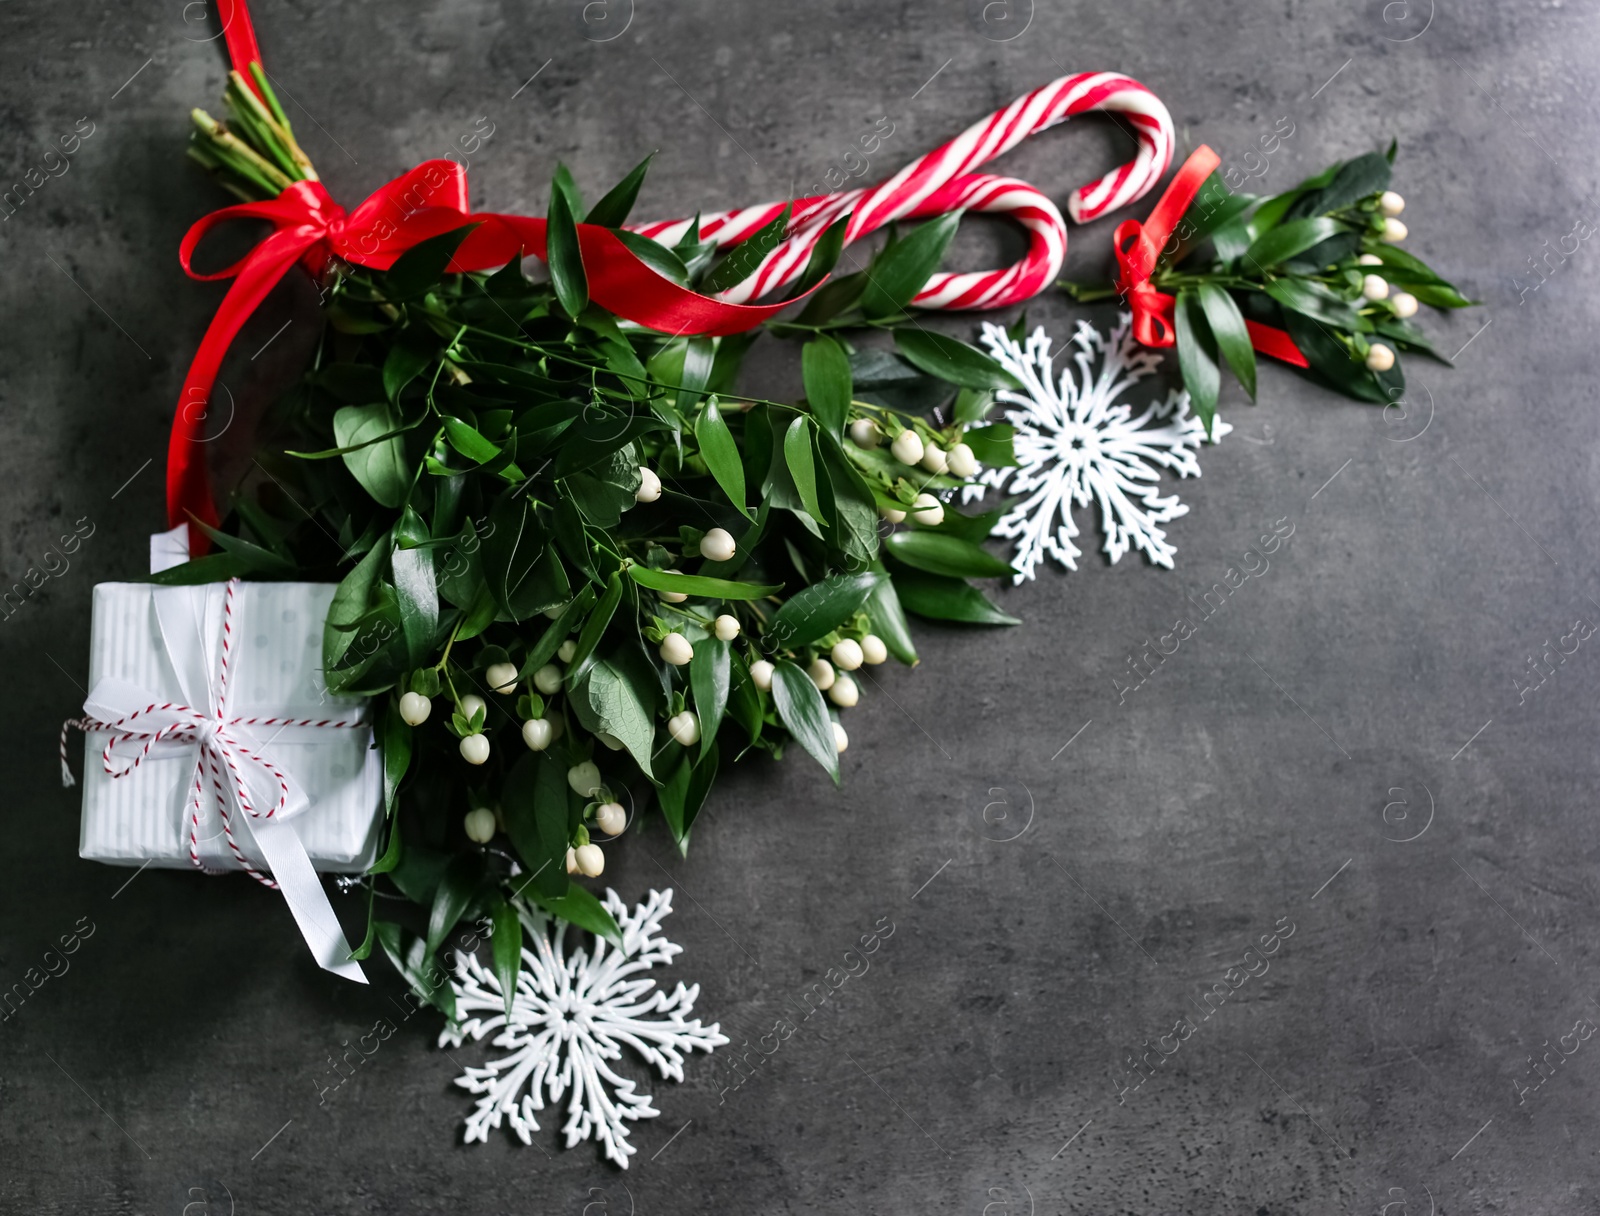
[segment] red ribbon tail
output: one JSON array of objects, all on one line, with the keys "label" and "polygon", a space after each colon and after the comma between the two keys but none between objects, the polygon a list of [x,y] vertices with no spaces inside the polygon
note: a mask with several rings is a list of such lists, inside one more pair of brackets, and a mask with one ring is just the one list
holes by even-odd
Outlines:
[{"label": "red ribbon tail", "polygon": [[249,70],[251,63],[261,63],[261,57],[246,0],[218,0],[218,11],[226,46],[232,66],[243,75],[250,89],[260,97],[260,92]]},{"label": "red ribbon tail", "polygon": [[1308,369],[1309,361],[1285,330],[1246,320],[1245,325],[1253,347],[1259,352],[1294,366]]}]

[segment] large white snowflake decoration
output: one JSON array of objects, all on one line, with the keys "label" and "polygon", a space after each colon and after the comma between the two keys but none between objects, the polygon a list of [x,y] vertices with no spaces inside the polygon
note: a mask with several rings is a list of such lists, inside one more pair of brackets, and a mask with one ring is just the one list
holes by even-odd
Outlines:
[{"label": "large white snowflake decoration", "polygon": [[[1098,501],[1107,557],[1114,564],[1132,547],[1143,551],[1152,563],[1171,569],[1176,550],[1159,526],[1188,512],[1176,496],[1160,496],[1158,465],[1195,478],[1201,473],[1195,452],[1205,439],[1203,423],[1191,413],[1188,393],[1175,389],[1134,417],[1132,405],[1118,400],[1159,365],[1160,353],[1140,345],[1131,335],[1131,318],[1124,313],[1117,327],[1107,335],[1081,320],[1071,342],[1078,378],[1067,368],[1056,378],[1050,339],[1041,326],[1021,346],[996,324],[984,323],[981,340],[992,355],[1023,382],[1024,391],[998,390],[1006,421],[1015,426],[1016,467],[991,467],[963,491],[963,501],[972,501],[994,488],[1022,498],[1001,517],[994,534],[1016,541],[1016,582],[1034,578],[1035,567],[1047,554],[1072,571],[1082,551],[1072,542],[1080,534],[1071,511]],[[1218,417],[1212,443],[1233,429]]]},{"label": "large white snowflake decoration", "polygon": [[564,1130],[568,1149],[582,1139],[599,1139],[611,1161],[625,1169],[634,1150],[625,1122],[659,1116],[648,1094],[635,1093],[635,1083],[610,1067],[628,1044],[664,1077],[682,1082],[684,1057],[696,1048],[708,1052],[729,1042],[717,1025],[685,1020],[699,995],[698,985],[662,992],[653,978],[631,978],[672,960],[683,948],[660,935],[660,920],[671,912],[672,890],[650,892],[648,900],[630,912],[613,890],[607,890],[604,904],[622,930],[622,949],[598,937],[592,947],[568,949],[566,922],[555,922],[519,903],[525,942],[509,1021],[498,979],[472,955],[458,954],[452,986],[462,1023],[441,1033],[440,1045],[460,1046],[465,1035],[476,1041],[497,1030],[493,1045],[510,1051],[480,1067],[469,1067],[455,1083],[482,1096],[466,1120],[466,1142],[481,1141],[509,1115],[511,1128],[526,1145],[539,1125],[533,1114],[570,1093]]}]

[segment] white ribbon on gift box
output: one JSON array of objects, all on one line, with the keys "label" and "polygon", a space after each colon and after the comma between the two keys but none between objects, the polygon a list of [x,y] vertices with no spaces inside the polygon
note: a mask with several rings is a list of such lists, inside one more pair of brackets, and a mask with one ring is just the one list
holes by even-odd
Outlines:
[{"label": "white ribbon on gift box", "polygon": [[[101,757],[106,771],[115,778],[128,777],[146,759],[195,751],[195,769],[187,805],[191,861],[200,868],[199,825],[207,800],[207,782],[229,846],[243,868],[265,884],[281,890],[309,948],[322,968],[357,982],[366,983],[292,821],[309,807],[309,799],[292,774],[264,756],[271,739],[262,740],[257,731],[293,728],[345,729],[366,725],[361,719],[339,720],[231,717],[228,711],[228,679],[233,636],[232,605],[239,579],[227,583],[221,622],[207,622],[210,589],[206,585],[152,588],[152,600],[165,649],[181,691],[182,703],[120,679],[102,679],[90,691],[84,707],[92,728],[114,732]],[[232,813],[235,808],[272,876],[268,879],[252,866],[237,843]],[[140,740],[138,751],[128,758],[125,745]]]}]

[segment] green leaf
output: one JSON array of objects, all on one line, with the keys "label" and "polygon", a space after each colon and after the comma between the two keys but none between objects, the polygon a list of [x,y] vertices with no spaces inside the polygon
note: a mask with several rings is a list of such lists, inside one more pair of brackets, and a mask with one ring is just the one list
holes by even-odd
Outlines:
[{"label": "green leaf", "polygon": [[[387,531],[340,583],[334,593],[325,620],[323,640],[323,665],[325,673],[333,673],[355,638],[357,624],[370,608],[372,595],[390,554],[389,536]],[[330,691],[339,691],[334,686],[334,676],[328,674]]]},{"label": "green leaf", "polygon": [[690,667],[690,683],[701,730],[701,758],[709,751],[719,730],[728,700],[731,684],[730,643],[714,636],[695,644]]},{"label": "green leaf", "polygon": [[559,182],[553,182],[548,212],[546,234],[547,241],[546,260],[552,285],[562,309],[572,318],[578,318],[588,303],[588,286],[578,241],[573,208],[567,193],[561,189]]},{"label": "green leaf", "polygon": [[1263,289],[1268,295],[1289,310],[1302,314],[1326,325],[1349,332],[1369,332],[1373,325],[1350,305],[1317,283],[1295,278],[1280,278],[1267,282]]},{"label": "green leaf", "polygon": [[764,643],[775,648],[796,648],[812,643],[852,617],[863,605],[885,575],[875,571],[855,574],[837,574],[805,588],[782,605],[765,632]]},{"label": "green leaf", "polygon": [[563,764],[548,753],[534,753],[525,751],[511,767],[502,786],[500,797],[508,835],[530,876],[525,882],[537,882],[545,892],[559,894],[568,882],[564,864],[567,842],[567,812]]},{"label": "green leaf", "polygon": [[1217,362],[1217,345],[1194,291],[1188,287],[1179,291],[1176,302],[1176,340],[1182,377],[1196,414],[1210,435],[1220,389],[1220,369]]},{"label": "green leaf", "polygon": [[334,412],[332,422],[336,444],[341,448],[353,449],[342,453],[343,463],[361,487],[381,506],[397,508],[404,502],[409,489],[411,470],[407,461],[399,421],[390,405],[380,404],[343,406]]},{"label": "green leaf", "polygon": [[1387,189],[1391,176],[1391,164],[1382,153],[1373,152],[1359,156],[1338,166],[1331,180],[1325,186],[1302,194],[1286,212],[1288,219],[1320,215],[1346,206]]},{"label": "green leaf", "polygon": [[1447,284],[1419,284],[1407,288],[1421,303],[1434,307],[1445,309],[1462,308],[1472,306],[1479,302],[1468,299],[1455,288]]},{"label": "green leaf", "polygon": [[494,973],[504,996],[505,1012],[508,1019],[511,1015],[521,963],[522,931],[521,921],[515,909],[503,899],[495,906],[492,916],[492,949]]},{"label": "green leaf", "polygon": [[986,389],[1021,389],[1018,379],[985,352],[959,339],[919,328],[902,327],[894,331],[895,344],[900,354],[914,366],[930,375],[965,388]]},{"label": "green leaf", "polygon": [[783,584],[756,584],[653,569],[636,563],[627,567],[627,574],[639,585],[655,591],[676,592],[687,595],[734,601],[759,600],[775,594],[782,590]]},{"label": "green leaf", "polygon": [[501,456],[501,449],[485,437],[474,427],[458,418],[445,417],[443,423],[447,440],[456,451],[479,464],[485,464]]},{"label": "green leaf", "polygon": [[552,187],[561,194],[574,220],[585,214],[587,209],[580,190],[570,170],[564,163],[558,162],[552,177]]},{"label": "green leaf", "polygon": [[1265,271],[1339,233],[1349,231],[1348,226],[1339,221],[1322,216],[1287,221],[1256,238],[1243,255],[1243,260],[1258,271]]},{"label": "green leaf", "polygon": [[772,682],[772,693],[780,718],[793,737],[829,774],[837,785],[839,779],[838,751],[832,725],[821,693],[807,674],[791,661],[781,660],[775,665]]},{"label": "green leaf", "polygon": [[805,344],[802,353],[802,372],[806,398],[822,430],[836,437],[842,435],[852,396],[852,377],[848,356],[838,342],[828,335],[821,335]]},{"label": "green leaf", "polygon": [[1391,400],[1372,372],[1343,344],[1330,335],[1322,325],[1298,312],[1287,310],[1284,314],[1284,326],[1300,350],[1306,355],[1311,370],[1322,382],[1355,399],[1386,405]]},{"label": "green leaf", "polygon": [[1217,171],[1213,171],[1202,186],[1184,217],[1190,231],[1184,236],[1185,243],[1192,246],[1200,241],[1226,223],[1238,217],[1257,201],[1257,196],[1242,192],[1234,192],[1227,187]]},{"label": "green leaf", "polygon": [[787,298],[793,300],[805,295],[824,281],[837,265],[844,247],[844,240],[851,214],[847,213],[831,223],[824,231],[814,246],[805,270]]},{"label": "green leaf", "polygon": [[734,507],[747,518],[752,518],[745,502],[746,488],[744,468],[738,447],[721,415],[716,398],[712,397],[695,423],[695,437],[709,470]]},{"label": "green leaf", "polygon": [[908,236],[883,250],[873,261],[867,273],[867,284],[861,296],[861,307],[868,318],[881,318],[902,313],[935,271],[958,227],[963,213],[959,210],[950,212],[924,223]]},{"label": "green leaf", "polygon": [[520,621],[570,599],[570,586],[559,558],[549,548],[533,506],[525,500],[508,494],[496,502],[489,513],[491,528],[480,548],[480,559],[486,583],[503,618]]},{"label": "green leaf", "polygon": [[551,897],[537,891],[529,892],[539,906],[552,915],[611,941],[620,947],[622,943],[622,934],[613,917],[594,895],[583,887],[573,884],[560,897]]},{"label": "green leaf", "polygon": [[420,242],[401,254],[391,266],[384,279],[384,293],[390,301],[398,302],[420,297],[442,280],[458,247],[478,224],[473,222]]},{"label": "green leaf", "polygon": [[382,744],[384,801],[387,816],[393,816],[398,788],[409,767],[413,751],[412,728],[399,714],[393,702],[385,705],[383,712]]},{"label": "green leaf", "polygon": [[803,415],[796,417],[787,429],[783,442],[784,458],[804,508],[814,518],[825,525],[828,521],[818,498],[816,467],[811,444],[809,419]]},{"label": "green leaf", "polygon": [[642,262],[655,272],[680,286],[688,287],[690,282],[689,270],[673,251],[653,240],[625,229],[616,229],[613,234]]},{"label": "green leaf", "polygon": [[434,894],[428,925],[426,952],[431,957],[458,922],[475,892],[484,872],[483,854],[475,852],[462,852],[454,856],[447,867]]},{"label": "green leaf", "polygon": [[908,611],[930,619],[988,625],[1014,625],[1022,623],[1002,611],[975,588],[962,580],[909,569],[895,569],[894,585],[902,603]]},{"label": "green leaf", "polygon": [[968,427],[981,421],[995,403],[993,391],[964,388],[958,393],[952,408],[953,422]]},{"label": "green leaf", "polygon": [[416,330],[408,327],[390,347],[384,361],[382,376],[386,395],[390,402],[396,402],[404,388],[434,362],[438,352],[436,340],[430,334],[420,340]]},{"label": "green leaf", "polygon": [[648,170],[654,153],[647,156],[589,210],[584,222],[610,228],[617,228],[624,224],[631,211]]},{"label": "green leaf", "polygon": [[567,686],[574,689],[587,672],[597,647],[623,596],[623,586],[619,572],[614,571],[609,576],[605,589],[594,610],[585,621],[579,635],[566,678]]},{"label": "green leaf", "polygon": [[601,729],[621,740],[646,776],[653,776],[651,767],[654,744],[653,710],[656,698],[650,690],[632,681],[624,671],[607,659],[599,659],[588,670],[581,693],[586,696]]},{"label": "green leaf", "polygon": [[907,621],[893,582],[879,565],[878,571],[884,574],[872,591],[865,605],[873,630],[884,642],[888,650],[902,663],[913,666],[919,662]]},{"label": "green leaf", "polygon": [[715,295],[740,283],[757,269],[766,256],[782,242],[793,208],[792,202],[787,204],[778,216],[742,242],[705,277],[700,289],[706,295]]},{"label": "green leaf", "polygon": [[425,942],[420,938],[407,934],[399,924],[392,922],[376,922],[377,938],[396,969],[407,982],[412,991],[423,1001],[439,1009],[453,1024],[458,1018],[453,990],[443,969],[437,966],[425,950]]},{"label": "green leaf", "polygon": [[1198,300],[1223,356],[1253,401],[1256,395],[1256,364],[1255,353],[1241,313],[1236,303],[1226,290],[1211,282],[1202,282],[1197,287]]},{"label": "green leaf", "polygon": [[921,529],[895,531],[885,541],[886,550],[897,559],[909,565],[928,572],[960,578],[1014,576],[1016,572],[1011,565],[989,553],[977,544],[952,534]]},{"label": "green leaf", "polygon": [[962,438],[973,451],[975,458],[981,463],[988,466],[1013,466],[1017,464],[1013,446],[1015,428],[1007,423],[993,423],[982,426],[968,428]]},{"label": "green leaf", "polygon": [[422,665],[431,655],[439,621],[439,602],[435,578],[434,555],[432,549],[395,549],[391,557],[391,570],[399,602],[399,613],[406,644],[408,660],[413,666]]}]

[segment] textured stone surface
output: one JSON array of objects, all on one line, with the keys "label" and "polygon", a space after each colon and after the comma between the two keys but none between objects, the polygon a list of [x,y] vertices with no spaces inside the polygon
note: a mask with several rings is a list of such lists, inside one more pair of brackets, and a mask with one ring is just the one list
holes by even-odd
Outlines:
[{"label": "textured stone surface", "polygon": [[[420,1014],[319,1107],[330,1056],[394,1010],[400,984],[380,965],[365,989],[315,971],[277,897],[243,880],[109,869],[76,860],[76,797],[57,787],[54,726],[82,698],[91,584],[139,573],[160,511],[164,438],[181,371],[221,290],[184,281],[173,256],[184,227],[221,198],[182,154],[188,108],[216,104],[223,65],[199,6],[9,6],[0,11],[1,177],[13,182],[82,116],[95,126],[76,156],[0,228],[2,568],[13,580],[75,519],[96,527],[67,570],[1,627],[9,677],[0,980],[13,984],[85,916],[94,935],[0,1030],[0,1210],[23,1213],[647,1211],[1194,1212],[1575,1212],[1600,1208],[1593,1140],[1600,1043],[1581,1044],[1521,1106],[1512,1082],[1596,1006],[1596,640],[1521,703],[1512,678],[1597,606],[1593,246],[1528,270],[1595,210],[1594,12],[1586,4],[1378,3],[1040,5],[699,3],[608,4],[259,5],[265,57],[335,195],[350,201],[489,119],[496,133],[472,161],[473,201],[539,213],[557,157],[597,188],[660,148],[640,215],[754,201],[814,184],[881,115],[896,124],[875,177],[1062,70],[1117,67],[1167,100],[1187,146],[1205,139],[1236,164],[1284,117],[1295,132],[1263,170],[1267,190],[1396,135],[1413,245],[1488,307],[1427,323],[1458,370],[1415,364],[1409,417],[1335,399],[1277,368],[1263,372],[1260,407],[1227,399],[1235,431],[1185,487],[1177,572],[1096,562],[1003,593],[1018,631],[924,630],[924,665],[867,683],[838,794],[804,759],[748,767],[720,785],[687,862],[655,830],[616,852],[608,877],[626,898],[671,882],[681,978],[702,983],[701,1011],[740,1037],[760,1035],[883,917],[894,937],[739,1088],[725,1090],[729,1054],[693,1062],[686,1085],[656,1088],[662,1118],[638,1127],[636,1168],[617,1173],[589,1146],[562,1151],[552,1117],[536,1146],[456,1144],[468,1100]],[[1294,537],[1123,704],[1112,689],[1127,660],[1280,519]],[[1090,119],[1031,143],[1002,164],[1060,198],[1125,146],[1112,123]],[[1270,964],[1206,1022],[1193,1003],[1283,916],[1296,926]],[[1141,1089],[1116,1098],[1122,1059],[1189,1015],[1200,1027]],[[749,374],[758,392],[796,393],[794,352],[765,343]],[[1068,273],[1103,274],[1112,220],[1075,233]],[[959,251],[975,267],[1016,240],[980,225]],[[1050,297],[1028,311],[1062,337],[1082,310]],[[294,328],[259,362],[294,360]]]}]

